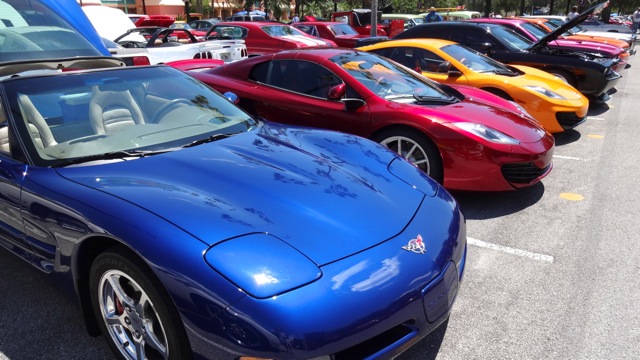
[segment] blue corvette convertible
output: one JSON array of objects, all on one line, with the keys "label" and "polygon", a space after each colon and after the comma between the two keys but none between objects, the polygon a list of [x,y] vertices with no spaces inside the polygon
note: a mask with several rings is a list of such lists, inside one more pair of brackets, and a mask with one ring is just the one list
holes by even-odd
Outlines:
[{"label": "blue corvette convertible", "polygon": [[[456,202],[444,189],[398,155],[367,139],[341,133],[280,125],[251,118],[224,97],[179,70],[164,66],[124,67],[118,59],[96,56],[7,62],[0,65],[0,245],[42,271],[71,284],[92,335],[102,334],[118,358],[125,359],[349,359],[394,357],[448,319],[464,270],[466,251],[465,222]],[[36,53],[38,36],[14,38]],[[0,5],[25,2],[4,0]],[[30,4],[48,3],[34,0]]]}]

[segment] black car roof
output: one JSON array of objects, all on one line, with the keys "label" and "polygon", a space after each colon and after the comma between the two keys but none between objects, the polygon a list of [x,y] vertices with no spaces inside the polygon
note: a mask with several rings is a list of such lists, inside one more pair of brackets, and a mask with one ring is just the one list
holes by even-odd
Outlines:
[{"label": "black car roof", "polygon": [[486,23],[478,23],[459,21],[447,21],[445,22],[437,22],[421,24],[405,30],[392,38],[393,39],[408,39],[418,37],[429,37],[429,28],[438,27],[458,27],[476,28],[489,29],[502,26],[498,24]]}]

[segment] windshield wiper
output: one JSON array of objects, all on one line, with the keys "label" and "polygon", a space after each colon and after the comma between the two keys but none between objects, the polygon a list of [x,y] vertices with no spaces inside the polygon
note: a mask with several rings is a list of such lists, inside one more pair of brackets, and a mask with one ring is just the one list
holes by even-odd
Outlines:
[{"label": "windshield wiper", "polygon": [[187,144],[183,145],[182,148],[186,148],[196,146],[202,144],[211,142],[230,137],[237,134],[238,133],[227,133],[223,134],[215,134],[205,138],[199,139]]},{"label": "windshield wiper", "polygon": [[459,101],[460,100],[453,96],[444,97],[434,96],[425,96],[415,95],[414,93],[413,97],[419,102],[424,103],[438,103],[451,104],[455,103]]},{"label": "windshield wiper", "polygon": [[71,165],[101,160],[107,160],[129,158],[131,157],[140,158],[150,155],[162,153],[167,152],[172,150],[163,149],[159,151],[116,151],[99,154],[92,155],[66,160],[56,163],[53,167],[63,167]]}]

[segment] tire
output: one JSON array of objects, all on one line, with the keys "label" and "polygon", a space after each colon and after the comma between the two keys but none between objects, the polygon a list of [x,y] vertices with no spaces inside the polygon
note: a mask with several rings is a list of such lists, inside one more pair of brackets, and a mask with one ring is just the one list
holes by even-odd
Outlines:
[{"label": "tire", "polygon": [[574,87],[576,86],[576,83],[575,78],[572,74],[565,70],[559,69],[548,69],[547,72],[559,78],[564,82]]},{"label": "tire", "polygon": [[435,144],[426,136],[416,130],[406,129],[390,129],[375,136],[373,140],[387,147],[393,151],[399,154],[406,160],[412,163],[436,181],[441,184],[443,183],[443,168],[441,156]]},{"label": "tire", "polygon": [[191,358],[192,354],[183,324],[168,294],[151,271],[145,267],[134,257],[124,252],[111,250],[99,255],[92,264],[90,271],[90,290],[91,304],[104,338],[118,359],[169,359],[174,360]]}]

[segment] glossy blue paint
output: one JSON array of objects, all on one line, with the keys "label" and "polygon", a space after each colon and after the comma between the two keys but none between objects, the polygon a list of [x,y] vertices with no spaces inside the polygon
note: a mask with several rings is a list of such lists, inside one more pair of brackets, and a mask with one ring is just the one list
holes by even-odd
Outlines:
[{"label": "glossy blue paint", "polygon": [[[308,358],[339,353],[347,358],[374,356],[393,357],[426,335],[447,318],[464,268],[466,237],[464,219],[455,201],[446,190],[394,153],[376,143],[353,135],[252,120],[227,100],[178,70],[160,66],[25,76],[0,81],[10,133],[23,140],[13,142],[11,155],[0,152],[1,210],[10,215],[1,220],[0,226],[13,229],[13,236],[4,235],[0,244],[31,262],[37,268],[63,277],[75,286],[80,302],[89,315],[87,280],[89,266],[98,253],[115,246],[125,249],[153,272],[179,312],[195,355],[218,359],[233,358],[239,355],[285,359]],[[18,93],[32,97],[55,131],[89,129],[88,103],[93,90],[84,89],[111,83],[131,88],[128,82],[145,83],[153,91],[153,101],[171,101],[177,92],[194,100],[178,108],[164,121],[151,121],[114,133],[79,136],[42,149],[33,140],[18,102]],[[217,140],[183,148],[178,146],[194,140],[182,132],[209,127],[217,130],[233,121],[228,133]],[[62,161],[78,159],[83,150],[93,157],[112,144],[129,144],[118,156],[65,165]],[[162,152],[138,158],[133,151],[155,136],[162,140],[151,147]],[[424,244],[425,253],[410,252],[402,248],[420,235]],[[437,314],[428,318],[424,303],[427,298],[436,299]],[[57,108],[66,101],[78,107],[68,114]],[[255,274],[266,274],[256,279],[272,285],[257,287]],[[209,112],[230,117],[223,121]],[[361,345],[375,337],[374,346]],[[158,86],[167,79],[173,87]],[[191,121],[194,114],[204,120]]]},{"label": "glossy blue paint", "polygon": [[[269,232],[295,247],[320,265],[345,257],[393,236],[411,220],[424,194],[410,186],[398,186],[398,179],[391,175],[386,166],[396,155],[365,139],[339,133],[314,131],[270,124],[259,127],[254,131],[212,144],[154,157],[104,166],[60,169],[60,174],[72,180],[134,202],[185,229],[204,242],[211,245],[234,236],[259,231]],[[434,182],[423,179],[430,191]],[[168,171],[153,171],[160,167]],[[184,176],[192,172],[199,176]],[[348,153],[351,160],[343,160]],[[175,199],[170,205],[166,199]]]}]

